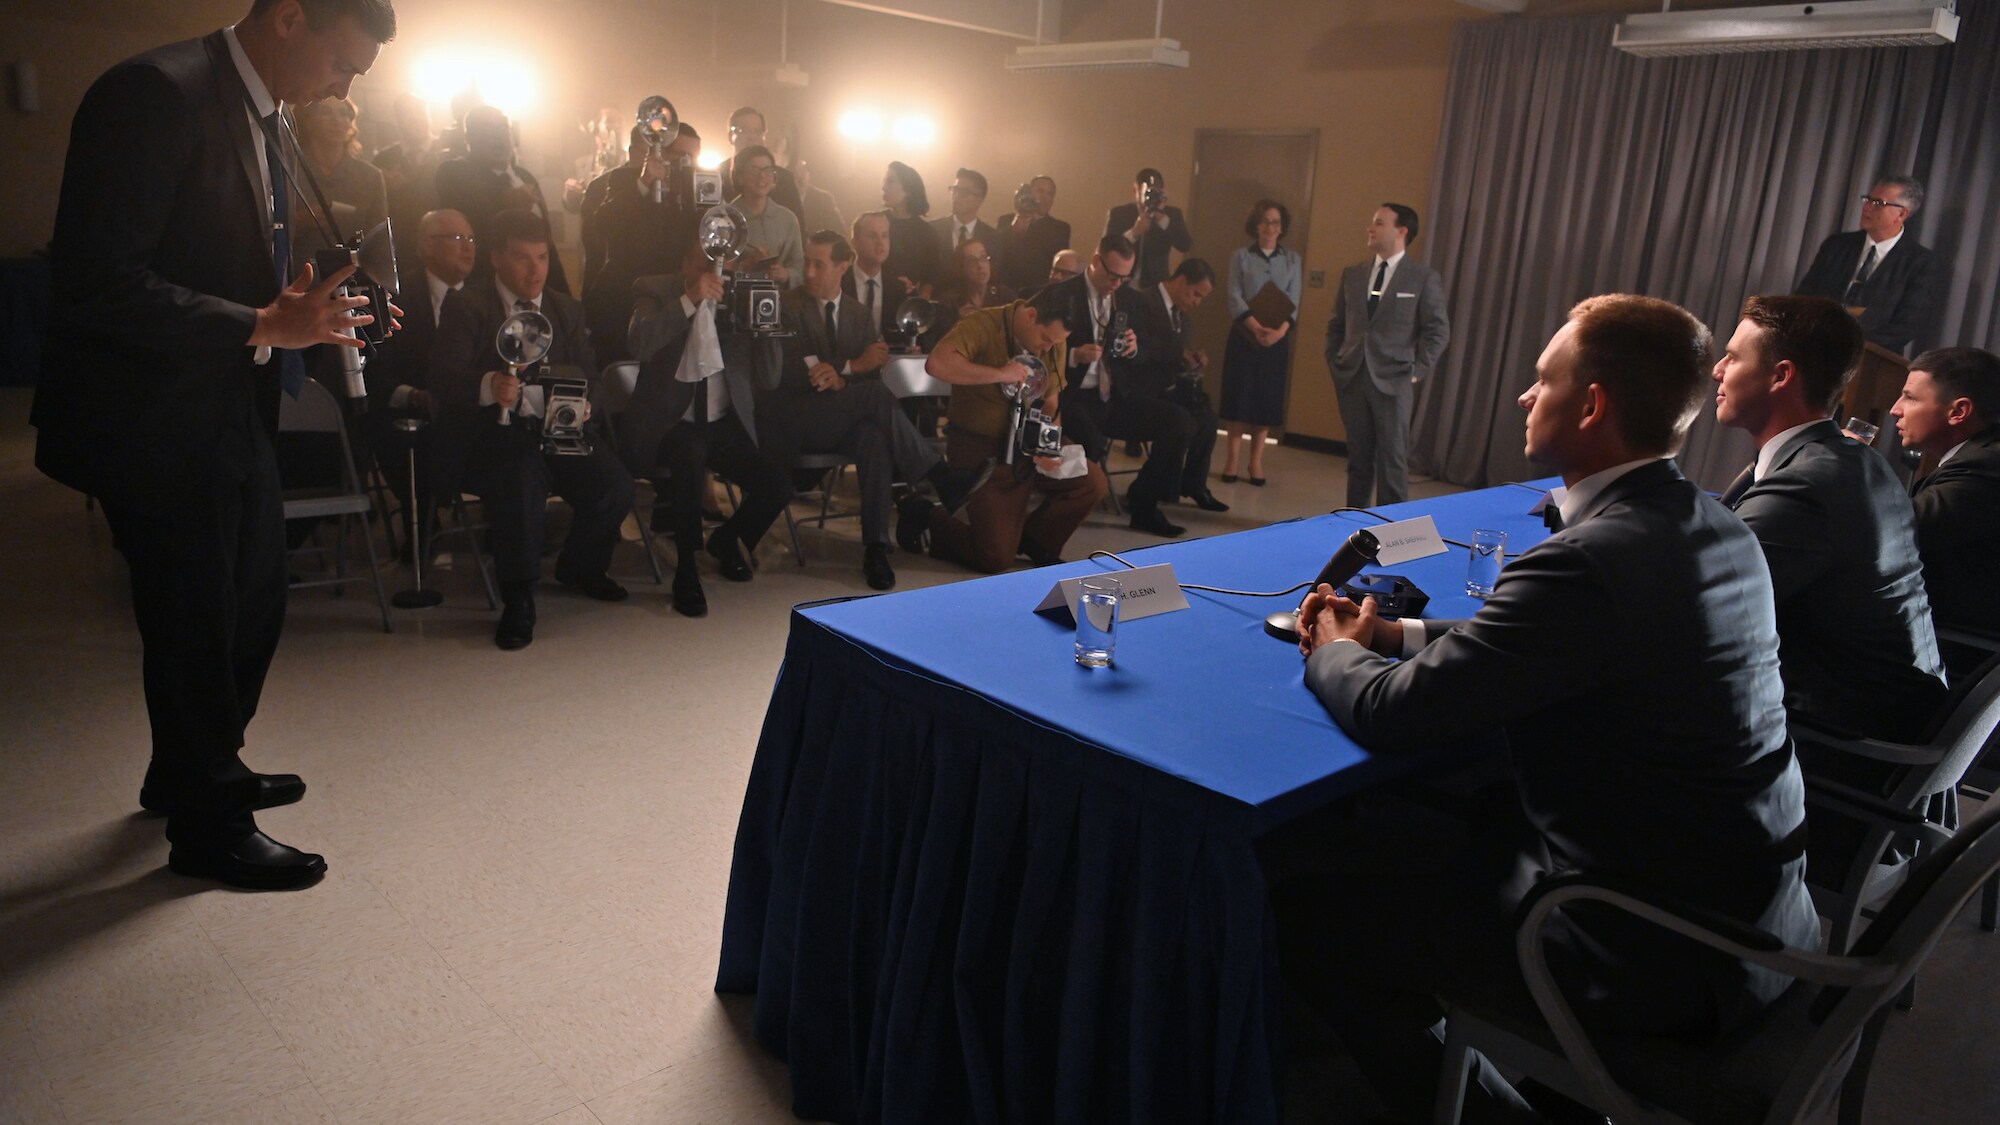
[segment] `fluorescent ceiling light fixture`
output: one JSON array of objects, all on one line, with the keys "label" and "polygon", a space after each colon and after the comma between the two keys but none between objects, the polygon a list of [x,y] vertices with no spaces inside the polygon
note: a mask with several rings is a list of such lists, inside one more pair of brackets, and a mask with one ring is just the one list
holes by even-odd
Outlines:
[{"label": "fluorescent ceiling light fixture", "polygon": [[1024,46],[1011,51],[1005,62],[1006,69],[1016,73],[1042,74],[1084,73],[1149,69],[1187,69],[1190,56],[1175,39],[1156,38]]},{"label": "fluorescent ceiling light fixture", "polygon": [[1638,56],[1663,57],[1784,50],[1943,45],[1955,41],[1959,22],[1953,0],[1837,0],[1827,3],[1642,14],[1625,17],[1614,31],[1613,48]]}]

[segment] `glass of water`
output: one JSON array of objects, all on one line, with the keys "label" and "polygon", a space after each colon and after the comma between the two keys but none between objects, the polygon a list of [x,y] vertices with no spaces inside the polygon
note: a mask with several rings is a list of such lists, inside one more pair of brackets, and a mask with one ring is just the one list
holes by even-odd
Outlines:
[{"label": "glass of water", "polygon": [[1855,440],[1871,446],[1879,433],[1879,427],[1859,417],[1850,417],[1843,428],[1844,432]]},{"label": "glass of water", "polygon": [[1116,630],[1122,586],[1119,579],[1107,576],[1094,576],[1081,581],[1076,608],[1075,661],[1083,667],[1105,667],[1112,664],[1116,645]]},{"label": "glass of water", "polygon": [[1467,594],[1482,599],[1492,594],[1505,561],[1507,536],[1504,531],[1480,529],[1474,531],[1471,542],[1466,585]]}]

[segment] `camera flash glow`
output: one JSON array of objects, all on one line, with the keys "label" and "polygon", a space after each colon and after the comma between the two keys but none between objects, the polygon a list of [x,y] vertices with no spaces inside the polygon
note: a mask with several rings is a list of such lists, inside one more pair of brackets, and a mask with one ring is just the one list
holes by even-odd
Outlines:
[{"label": "camera flash glow", "polygon": [[934,142],[937,136],[937,126],[931,118],[920,116],[910,116],[899,119],[895,124],[892,134],[898,143],[909,145],[928,145]]},{"label": "camera flash glow", "polygon": [[713,170],[718,169],[726,158],[725,154],[719,150],[704,148],[697,158],[696,163],[698,168],[705,170]]},{"label": "camera flash glow", "polygon": [[884,127],[881,115],[873,110],[858,109],[849,111],[841,116],[838,123],[838,130],[841,135],[851,140],[862,141],[872,141],[880,139],[883,134]]},{"label": "camera flash glow", "polygon": [[532,67],[524,61],[487,52],[438,54],[420,59],[414,69],[414,91],[441,115],[447,113],[453,98],[469,88],[475,91],[487,102],[515,120],[538,104],[540,81]]}]

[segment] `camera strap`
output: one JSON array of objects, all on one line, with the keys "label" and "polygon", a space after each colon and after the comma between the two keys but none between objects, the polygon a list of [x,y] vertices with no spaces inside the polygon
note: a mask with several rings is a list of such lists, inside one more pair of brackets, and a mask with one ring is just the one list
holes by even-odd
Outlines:
[{"label": "camera strap", "polygon": [[[289,188],[311,217],[331,247],[341,246],[345,242],[333,224],[331,207],[299,145],[288,115],[282,109],[273,113],[282,128],[282,137],[290,137],[293,160],[287,162],[280,130],[256,113],[256,107],[246,89],[243,100],[265,138],[265,142],[278,157],[275,163],[282,172],[287,185],[271,184],[273,192]],[[299,185],[301,177],[312,190],[314,196],[309,199]]]}]

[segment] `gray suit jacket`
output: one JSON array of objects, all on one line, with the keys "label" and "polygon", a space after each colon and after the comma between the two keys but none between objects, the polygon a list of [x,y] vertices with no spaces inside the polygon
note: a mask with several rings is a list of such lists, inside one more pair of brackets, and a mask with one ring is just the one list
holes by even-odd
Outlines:
[{"label": "gray suit jacket", "polygon": [[[1479,615],[1465,622],[1425,622],[1435,639],[1411,659],[1392,662],[1349,642],[1322,646],[1308,661],[1306,681],[1342,727],[1371,751],[1395,753],[1448,744],[1503,725],[1508,735],[1521,805],[1533,830],[1498,885],[1473,896],[1505,920],[1537,880],[1564,872],[1624,880],[1716,911],[1808,948],[1818,940],[1818,921],[1803,882],[1803,786],[1785,724],[1770,579],[1757,543],[1743,524],[1664,461],[1634,470],[1607,487],[1595,512],[1512,561]],[[1560,966],[1584,1017],[1617,1026],[1637,1009],[1683,1009],[1705,1001],[1722,1026],[1733,1025],[1782,992],[1788,980],[1731,959],[1710,956],[1622,915],[1576,912],[1565,915],[1557,939]]]},{"label": "gray suit jacket", "polygon": [[1829,419],[1796,434],[1778,450],[1766,475],[1733,499],[1731,506],[1758,538],[1773,578],[1786,704],[1793,711],[1846,730],[1881,737],[1908,739],[1921,729],[1944,700],[1946,689],[1917,549],[1913,510],[1887,460],[1865,445],[1846,437]]},{"label": "gray suit jacket", "polygon": [[1913,492],[1918,548],[1923,560],[1925,581],[1939,624],[2000,635],[2000,588],[1993,580],[1994,559],[2000,556],[2000,423],[1977,434],[1949,461],[1916,483]]},{"label": "gray suit jacket", "polygon": [[[691,322],[683,307],[684,282],[679,274],[642,277],[633,283],[634,308],[628,340],[630,352],[642,364],[633,395],[618,424],[619,454],[635,475],[649,475],[657,465],[660,441],[690,407],[701,384],[681,381],[675,377],[688,337]],[[755,440],[755,391],[777,386],[781,350],[776,339],[724,333],[722,349],[731,407],[747,433]]]},{"label": "gray suit jacket", "polygon": [[1344,270],[1328,325],[1326,357],[1337,386],[1345,388],[1364,368],[1378,390],[1393,395],[1430,372],[1450,340],[1450,326],[1441,279],[1428,265],[1407,254],[1393,272],[1372,316],[1366,302],[1374,266],[1373,258]]},{"label": "gray suit jacket", "polygon": [[[808,399],[818,394],[809,383],[807,356],[840,368],[881,338],[880,330],[858,298],[843,294],[836,314],[835,339],[827,339],[822,303],[800,288],[786,292],[783,302],[784,328],[795,335],[783,340],[781,368],[773,395]],[[849,382],[880,378],[878,371],[846,376]]]}]

